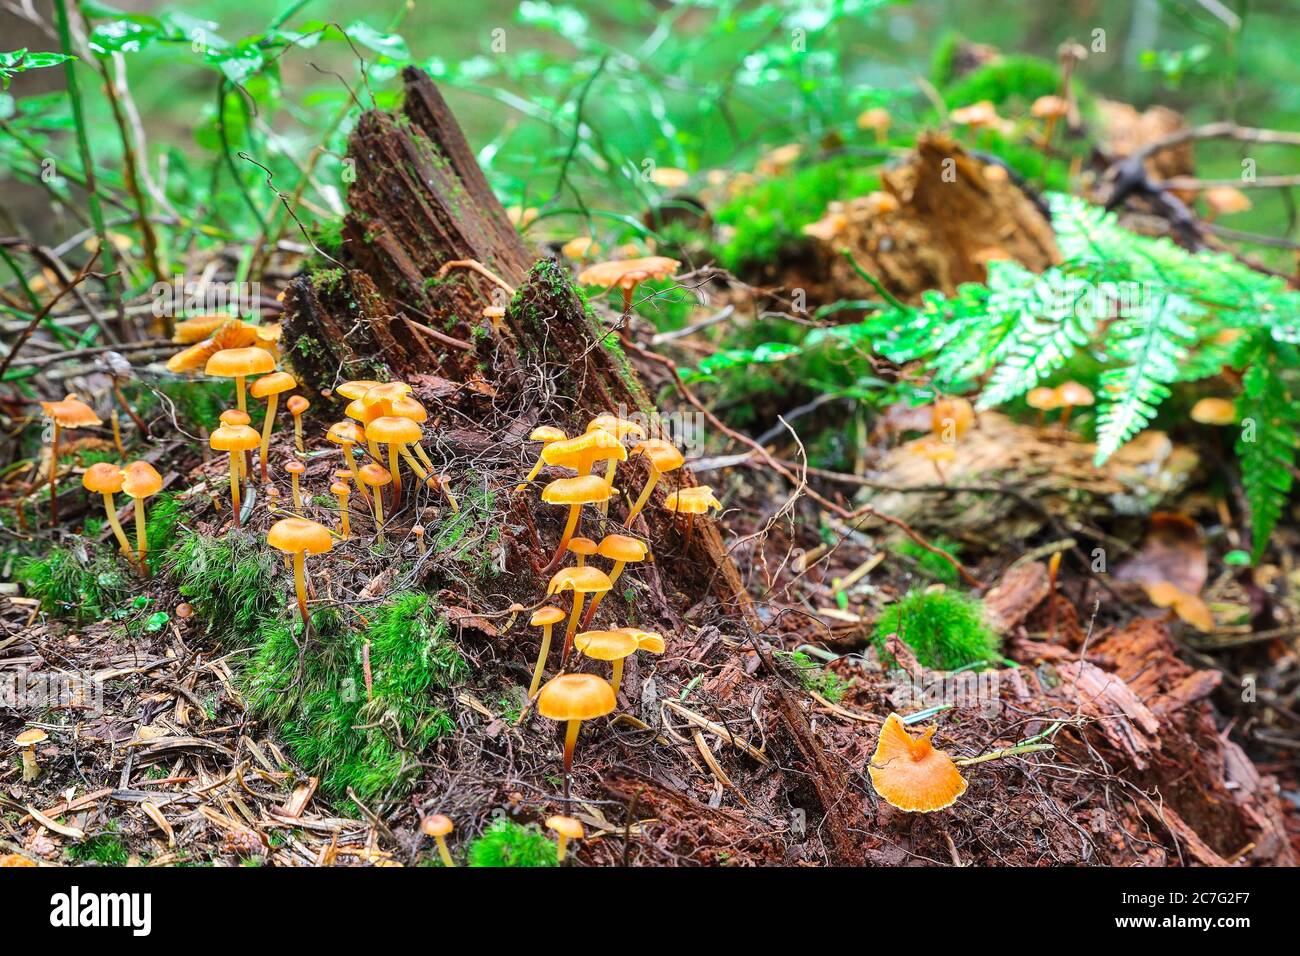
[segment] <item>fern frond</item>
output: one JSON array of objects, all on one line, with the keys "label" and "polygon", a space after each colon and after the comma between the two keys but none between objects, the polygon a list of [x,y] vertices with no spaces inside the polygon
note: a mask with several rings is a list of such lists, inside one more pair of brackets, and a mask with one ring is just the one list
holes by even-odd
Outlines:
[{"label": "fern frond", "polygon": [[1250,511],[1253,552],[1256,560],[1260,558],[1282,513],[1294,482],[1293,466],[1300,443],[1300,399],[1284,378],[1283,368],[1300,369],[1300,350],[1289,344],[1279,344],[1264,335],[1258,335],[1247,347],[1244,357],[1250,362],[1243,377],[1243,389],[1236,402],[1241,430],[1235,446],[1242,472],[1242,481]]}]

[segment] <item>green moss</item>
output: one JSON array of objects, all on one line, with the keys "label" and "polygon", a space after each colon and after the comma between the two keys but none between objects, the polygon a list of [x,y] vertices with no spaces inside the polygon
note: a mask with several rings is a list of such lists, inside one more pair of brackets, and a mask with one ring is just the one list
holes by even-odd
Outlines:
[{"label": "green moss", "polygon": [[180,593],[194,608],[212,636],[225,640],[232,640],[239,646],[247,646],[256,641],[264,622],[285,605],[287,588],[276,580],[276,554],[257,537],[246,532],[232,531],[221,537],[184,533],[167,552],[163,565],[176,581]]},{"label": "green moss", "polygon": [[834,704],[843,697],[845,685],[839,676],[825,669],[803,651],[793,652],[778,652],[778,656],[790,664],[794,669],[797,677],[804,688],[818,694]]},{"label": "green moss", "polygon": [[999,656],[999,640],[984,620],[982,605],[977,600],[949,590],[922,591],[912,590],[900,601],[884,609],[877,620],[875,635],[876,645],[883,650],[885,638],[896,633],[916,654],[918,660],[924,667],[941,670],[952,670],[985,661],[996,661]]},{"label": "green moss", "polygon": [[116,825],[110,822],[102,832],[70,846],[65,851],[65,856],[69,862],[84,864],[96,864],[104,866],[126,866],[129,860],[129,853],[123,839],[116,833]]},{"label": "green moss", "polygon": [[[928,576],[945,585],[954,586],[959,583],[959,575],[955,567],[941,556],[929,551],[908,538],[904,538],[890,547],[893,552],[911,558]],[[929,542],[935,547],[955,558],[959,551],[959,546],[948,538],[938,537]]]},{"label": "green moss", "polygon": [[139,393],[136,405],[138,412],[143,415],[161,411],[169,423],[173,410],[178,421],[193,430],[201,426],[214,428],[222,411],[235,406],[235,386],[232,380],[205,380],[171,379],[158,382],[150,391]]},{"label": "green moss", "polygon": [[552,867],[557,865],[556,845],[534,824],[522,825],[503,817],[498,819],[477,839],[470,846],[468,852],[468,864],[472,867]]},{"label": "green moss", "polygon": [[146,501],[146,532],[149,551],[147,558],[151,571],[157,572],[163,569],[167,562],[167,551],[175,544],[182,516],[182,510],[176,492],[164,492]]},{"label": "green moss", "polygon": [[20,558],[15,567],[17,579],[24,584],[28,594],[40,600],[42,608],[48,613],[68,617],[81,622],[97,620],[106,616],[112,607],[125,599],[131,586],[129,572],[106,554],[98,554],[89,550],[88,542],[69,547],[52,549],[42,558]]},{"label": "green moss", "polygon": [[717,252],[721,264],[733,272],[756,265],[774,262],[785,248],[801,240],[803,227],[821,218],[830,202],[862,196],[879,189],[879,176],[862,169],[862,158],[844,156],[807,166],[788,175],[765,180],[728,202],[717,211],[716,221],[734,230],[730,238]]},{"label": "green moss", "polygon": [[1025,112],[1037,97],[1056,94],[1061,83],[1057,65],[1048,60],[1026,55],[1012,55],[975,69],[943,89],[944,100],[950,109],[988,100],[998,107],[1010,106]]}]

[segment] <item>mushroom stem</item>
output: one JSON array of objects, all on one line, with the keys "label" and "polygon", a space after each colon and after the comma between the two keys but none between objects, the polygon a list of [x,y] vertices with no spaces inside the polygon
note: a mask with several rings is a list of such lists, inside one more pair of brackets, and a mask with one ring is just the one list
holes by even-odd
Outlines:
[{"label": "mushroom stem", "polygon": [[401,499],[402,485],[399,467],[398,450],[398,443],[391,441],[388,445],[388,466],[392,476],[392,502],[394,512],[399,507]]},{"label": "mushroom stem", "polygon": [[1063,409],[1059,424],[1061,428],[1065,428],[1068,424],[1073,406],[1067,405],[1063,405]]},{"label": "mushroom stem", "polygon": [[557,832],[557,850],[556,848],[557,863],[562,864],[566,856],[568,837],[561,833]]},{"label": "mushroom stem", "polygon": [[433,465],[429,457],[422,447],[421,442],[414,442],[412,446],[417,456],[424,465],[427,470],[431,473],[435,470]]},{"label": "mushroom stem", "polygon": [[123,528],[117,516],[113,495],[108,492],[104,492],[103,497],[107,519],[111,526],[124,554],[130,554],[131,549]]},{"label": "mushroom stem", "polygon": [[445,841],[445,837],[441,835],[436,835],[435,838],[440,856],[444,865],[448,867],[455,867],[455,863],[450,853]]},{"label": "mushroom stem", "polygon": [[302,509],[302,504],[298,476],[298,472],[290,472],[293,503],[295,511],[301,513]]},{"label": "mushroom stem", "polygon": [[374,440],[367,437],[367,446],[372,459],[376,462],[382,462],[382,455],[378,445]]},{"label": "mushroom stem", "polygon": [[[606,483],[613,487],[618,461],[612,457],[607,464],[605,477]],[[598,508],[601,515],[608,515],[609,499],[598,503]]]},{"label": "mushroom stem", "polygon": [[22,751],[22,781],[25,783],[30,783],[36,780],[40,774],[40,769],[36,758],[35,745],[31,745]]},{"label": "mushroom stem", "polygon": [[143,499],[138,497],[134,499],[135,525],[139,566],[144,577],[149,577],[149,572],[146,560],[147,546],[147,535],[145,523],[145,513]]},{"label": "mushroom stem", "polygon": [[340,521],[340,530],[342,539],[347,541],[350,537],[350,513],[348,503],[348,496],[345,494],[339,495]]},{"label": "mushroom stem", "polygon": [[515,487],[516,492],[521,491],[525,488],[527,484],[534,480],[540,472],[544,464],[543,455],[539,452],[536,462],[523,481]]},{"label": "mushroom stem", "polygon": [[378,541],[382,547],[385,543],[383,528],[384,520],[383,516],[382,499],[382,489],[377,487],[372,500],[376,528]]},{"label": "mushroom stem", "polygon": [[[597,592],[583,617],[581,624],[582,629],[586,630],[594,616],[596,609],[607,592]],[[616,561],[609,574],[612,589],[627,562],[623,561]]]},{"label": "mushroom stem", "polygon": [[566,781],[566,795],[567,797],[568,777],[571,772],[574,752],[582,720],[569,720],[567,724],[563,763]]},{"label": "mushroom stem", "polygon": [[685,554],[689,552],[695,525],[695,514],[687,516],[687,529],[683,544],[683,553]]},{"label": "mushroom stem", "polygon": [[562,666],[567,665],[567,660],[572,648],[574,637],[576,633],[578,621],[585,601],[585,593],[581,591],[574,591],[573,608],[566,630],[562,653]]},{"label": "mushroom stem", "polygon": [[537,694],[544,672],[545,663],[549,653],[552,636],[553,624],[545,624],[538,657],[529,689],[528,696],[530,700]]},{"label": "mushroom stem", "polygon": [[245,384],[245,376],[235,376],[237,395],[237,408],[241,411],[247,411],[246,407]]},{"label": "mushroom stem", "polygon": [[[355,478],[357,474],[358,468],[355,459],[353,443],[348,442],[343,444],[343,453],[349,470]],[[356,484],[364,499],[368,502],[370,501],[369,492],[364,482],[357,480]]]},{"label": "mushroom stem", "polygon": [[304,637],[308,635],[309,623],[307,604],[307,596],[305,578],[305,551],[295,551],[293,555],[293,569],[297,601],[304,624]]},{"label": "mushroom stem", "polygon": [[115,408],[111,413],[111,423],[114,443],[120,456],[124,461],[127,457],[122,438],[120,423],[120,416]]},{"label": "mushroom stem", "polygon": [[267,470],[267,459],[270,439],[274,424],[274,418],[278,400],[278,394],[273,393],[268,396],[266,414],[262,431],[260,453],[260,467],[262,484],[266,484],[270,481]]},{"label": "mushroom stem", "polygon": [[581,504],[572,504],[565,528],[553,558],[546,568],[546,572],[552,571],[558,567],[576,528],[581,508]]},{"label": "mushroom stem", "polygon": [[236,528],[241,529],[240,504],[240,461],[241,453],[237,450],[230,450],[229,455],[229,463],[231,494],[233,515]]},{"label": "mushroom stem", "polygon": [[397,446],[401,456],[406,462],[414,473],[423,481],[428,477],[428,473],[424,467],[418,462],[412,454],[408,446],[404,444],[398,444]]},{"label": "mushroom stem", "polygon": [[49,483],[50,487],[50,505],[51,527],[57,526],[58,518],[57,481],[59,466],[59,449],[60,427],[57,421],[54,421],[51,442],[51,459]]},{"label": "mushroom stem", "polygon": [[633,505],[625,522],[624,528],[631,528],[633,522],[649,500],[650,496],[660,477],[660,473],[651,466],[650,475],[639,497]]},{"label": "mushroom stem", "polygon": [[296,449],[300,454],[305,452],[302,425],[301,414],[294,414],[295,444]]},{"label": "mushroom stem", "polygon": [[623,671],[624,659],[620,658],[612,662],[612,672],[610,681],[610,685],[616,697],[620,688]]}]

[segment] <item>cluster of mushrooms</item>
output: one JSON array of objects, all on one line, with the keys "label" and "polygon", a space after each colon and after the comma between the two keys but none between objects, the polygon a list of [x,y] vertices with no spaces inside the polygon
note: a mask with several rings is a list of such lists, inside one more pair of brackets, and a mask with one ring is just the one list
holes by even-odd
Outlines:
[{"label": "cluster of mushrooms", "polygon": [[[585,830],[580,820],[565,815],[553,815],[546,820],[546,828],[556,834],[556,863],[562,865],[566,859],[569,841],[585,837]],[[456,865],[445,840],[455,829],[453,820],[444,814],[437,813],[424,816],[421,820],[420,832],[435,839],[438,852],[444,866],[452,867]]]}]

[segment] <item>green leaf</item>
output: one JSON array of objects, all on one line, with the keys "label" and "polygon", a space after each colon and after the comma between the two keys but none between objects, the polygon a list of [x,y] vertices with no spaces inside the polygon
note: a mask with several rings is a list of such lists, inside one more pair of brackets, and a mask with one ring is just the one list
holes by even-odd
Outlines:
[{"label": "green leaf", "polygon": [[56,66],[74,58],[60,53],[46,52],[32,52],[25,48],[16,51],[0,52],[0,82],[6,90],[8,88],[11,78],[19,73],[34,69]]}]

